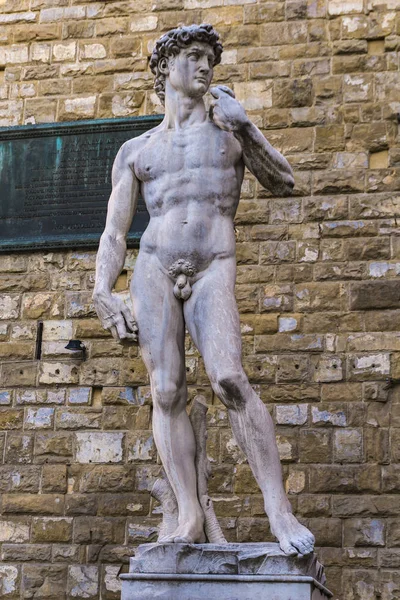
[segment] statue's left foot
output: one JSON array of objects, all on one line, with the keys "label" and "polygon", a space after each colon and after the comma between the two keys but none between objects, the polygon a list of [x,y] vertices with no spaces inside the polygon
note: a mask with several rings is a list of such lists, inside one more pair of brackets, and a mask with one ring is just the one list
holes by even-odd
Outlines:
[{"label": "statue's left foot", "polygon": [[314,551],[314,547],[315,539],[313,535],[307,528],[300,524],[294,515],[290,512],[284,512],[279,514],[275,518],[270,519],[271,529],[272,533],[277,537],[281,548],[287,555],[307,555]]}]

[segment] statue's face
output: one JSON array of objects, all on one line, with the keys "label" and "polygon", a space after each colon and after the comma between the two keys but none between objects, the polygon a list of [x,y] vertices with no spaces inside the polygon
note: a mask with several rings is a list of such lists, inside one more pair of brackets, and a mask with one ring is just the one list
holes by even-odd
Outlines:
[{"label": "statue's face", "polygon": [[206,93],[210,85],[213,74],[213,66],[215,57],[213,49],[209,44],[198,42],[194,42],[186,48],[181,50],[177,56],[171,57],[168,61],[168,78],[171,86],[185,95],[189,97],[201,97]]}]

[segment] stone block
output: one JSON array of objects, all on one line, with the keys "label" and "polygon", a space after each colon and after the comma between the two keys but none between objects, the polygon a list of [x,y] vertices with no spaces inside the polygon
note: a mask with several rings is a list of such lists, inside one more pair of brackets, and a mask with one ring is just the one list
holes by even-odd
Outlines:
[{"label": "stone block", "polygon": [[57,492],[62,493],[66,493],[67,489],[67,473],[66,466],[61,464],[56,465],[50,464],[45,464],[42,468],[41,490],[46,493]]},{"label": "stone block", "polygon": [[52,544],[52,562],[59,562],[63,563],[70,562],[76,563],[83,562],[84,558],[84,549],[80,545],[70,544]]},{"label": "stone block", "polygon": [[292,333],[290,334],[280,334],[265,336],[255,336],[254,343],[254,348],[256,353],[261,352],[278,352],[319,352],[323,350],[323,337],[313,334]]},{"label": "stone block", "polygon": [[53,494],[3,494],[3,504],[2,506],[4,514],[14,513],[17,514],[47,514],[62,515],[64,508],[64,496]]},{"label": "stone block", "polygon": [[39,491],[40,475],[41,468],[37,466],[10,466],[0,466],[0,490],[2,493],[9,492],[23,492],[38,493]]},{"label": "stone block", "polygon": [[101,463],[122,462],[123,449],[122,445],[124,434],[120,433],[91,432],[76,433],[76,461],[79,463]]},{"label": "stone block", "polygon": [[314,371],[313,375],[314,381],[321,383],[342,381],[343,375],[342,360],[337,356],[327,356],[321,355],[314,359],[312,359],[314,364]]},{"label": "stone block", "polygon": [[8,598],[13,599],[18,597],[20,584],[20,569],[15,565],[0,565],[0,593],[5,600]]},{"label": "stone block", "polygon": [[0,520],[0,541],[3,542],[16,543],[21,544],[29,541],[30,533],[30,525],[29,521],[25,518],[13,518],[12,516],[7,519]]},{"label": "stone block", "polygon": [[34,452],[35,460],[39,462],[66,463],[70,461],[72,457],[73,447],[73,434],[60,432],[54,433],[37,433],[35,437],[35,443]]},{"label": "stone block", "polygon": [[119,578],[119,574],[120,568],[118,565],[104,565],[102,569],[102,574],[101,578],[102,586],[102,596],[107,600],[119,600],[121,593],[121,582]]},{"label": "stone block", "polygon": [[295,305],[298,312],[306,311],[335,310],[340,310],[342,301],[342,296],[343,292],[339,283],[333,282],[312,282],[308,283],[295,285]]},{"label": "stone block", "polygon": [[311,78],[301,79],[279,80],[274,83],[273,92],[273,105],[281,108],[296,107],[311,106],[313,98],[313,86]]},{"label": "stone block", "polygon": [[317,546],[337,547],[340,548],[342,545],[342,519],[330,518],[322,517],[324,518],[311,518],[308,522],[308,526],[313,532],[315,536]]},{"label": "stone block", "polygon": [[82,473],[77,483],[80,492],[88,493],[95,492],[127,492],[134,490],[135,471],[134,467],[130,465],[123,466],[111,465],[99,465],[86,468]]},{"label": "stone block", "polygon": [[69,388],[68,400],[69,404],[74,405],[90,405],[91,401],[91,396],[92,388],[88,387],[82,387],[78,388]]},{"label": "stone block", "polygon": [[299,453],[301,462],[306,463],[330,463],[332,458],[332,434],[330,431],[323,429],[303,429],[300,431],[299,444]]},{"label": "stone block", "polygon": [[72,384],[77,384],[79,379],[79,373],[77,365],[73,364],[58,362],[46,362],[42,361],[40,365],[39,383],[43,385]]},{"label": "stone block", "polygon": [[348,494],[364,492],[374,493],[380,492],[381,486],[381,471],[380,466],[372,465],[361,465],[357,466],[343,465],[326,465],[322,466],[310,466],[310,488],[315,493],[344,493]]},{"label": "stone block", "polygon": [[24,565],[22,581],[22,592],[25,598],[36,597],[50,600],[50,598],[61,598],[65,597],[65,592],[67,584],[67,565],[48,564],[44,565],[27,564]]},{"label": "stone block", "polygon": [[356,13],[363,13],[363,0],[352,0],[348,1],[338,0],[329,0],[328,5],[328,15],[333,16]]},{"label": "stone block", "polygon": [[79,429],[98,429],[101,427],[102,413],[97,409],[63,409],[57,409],[56,420],[56,429],[63,429],[74,430]]},{"label": "stone block", "polygon": [[72,532],[73,520],[69,517],[34,517],[32,521],[31,540],[36,543],[44,542],[48,543],[59,542],[70,542],[72,539]]},{"label": "stone block", "polygon": [[26,434],[9,431],[7,434],[7,441],[5,449],[5,462],[13,464],[26,464],[32,462],[33,446],[34,439],[32,434],[26,433]]},{"label": "stone block", "polygon": [[344,528],[344,544],[347,546],[385,546],[385,524],[383,520],[379,519],[348,519]]},{"label": "stone block", "polygon": [[257,355],[255,356],[248,356],[243,361],[243,366],[247,376],[252,383],[261,382],[274,381],[277,369],[276,362],[276,357],[272,356],[267,356]]},{"label": "stone block", "polygon": [[246,110],[258,110],[272,107],[273,102],[272,95],[272,81],[266,80],[262,81],[243,82],[239,83],[235,82],[234,86],[234,90],[236,97]]},{"label": "stone block", "polygon": [[271,264],[285,262],[294,262],[296,250],[296,243],[292,241],[272,241],[260,244],[260,264]]},{"label": "stone block", "polygon": [[362,381],[383,379],[390,374],[390,358],[388,353],[378,353],[380,354],[347,355],[347,366],[348,376],[350,380],[360,380]]},{"label": "stone block", "polygon": [[144,398],[138,396],[135,388],[131,387],[104,387],[102,390],[102,401],[105,405],[109,404],[122,405],[139,405],[144,402]]},{"label": "stone block", "polygon": [[67,590],[70,597],[77,597],[86,598],[94,600],[98,598],[99,590],[99,570],[98,566],[92,565],[70,565],[68,568],[68,586]]},{"label": "stone block", "polygon": [[137,431],[133,432],[128,432],[126,437],[127,451],[127,462],[140,462],[153,461],[156,457],[156,449],[152,433],[149,431]]},{"label": "stone block", "polygon": [[339,169],[341,170],[327,171],[320,171],[315,173],[313,190],[316,195],[321,194],[355,193],[364,191],[364,178],[357,172],[351,170]]},{"label": "stone block", "polygon": [[400,282],[396,280],[376,281],[361,282],[355,282],[350,284],[350,293],[349,304],[350,310],[359,310],[397,308],[400,297]]},{"label": "stone block", "polygon": [[[300,494],[305,490],[306,486],[306,472],[303,470],[295,469],[290,472],[285,482],[286,493],[290,495],[293,494]],[[250,540],[253,541],[261,541],[259,540]]]},{"label": "stone block", "polygon": [[73,338],[73,320],[45,320],[43,324],[43,341],[58,341],[63,340],[67,341]]},{"label": "stone block", "polygon": [[77,516],[74,520],[74,542],[79,543],[92,543],[97,544],[114,543],[123,543],[124,539],[125,518],[112,518],[85,516]]},{"label": "stone block", "polygon": [[9,405],[11,404],[12,396],[12,392],[8,390],[0,390],[0,405],[4,406],[5,405]]},{"label": "stone block", "polygon": [[150,499],[149,494],[136,494],[120,492],[115,493],[106,493],[98,494],[98,509],[97,514],[100,516],[108,516],[112,517],[119,516],[146,516],[149,514],[150,504]]},{"label": "stone block", "polygon": [[300,405],[290,405],[276,406],[275,411],[276,423],[279,425],[303,425],[306,423],[308,416],[308,404],[302,404]]},{"label": "stone block", "polygon": [[316,132],[315,147],[316,151],[321,151],[344,150],[344,127],[341,125],[329,125],[331,126],[319,127],[316,128]]},{"label": "stone block", "polygon": [[334,461],[342,463],[359,463],[363,461],[363,439],[362,430],[358,429],[346,429],[342,430],[334,431]]},{"label": "stone block", "polygon": [[[0,294],[0,303],[2,307],[0,318],[5,320],[14,319],[18,318],[19,315],[20,299],[18,295],[14,295]],[[1,109],[0,111],[0,118],[1,116]]]},{"label": "stone block", "polygon": [[310,380],[310,360],[308,356],[299,354],[297,355],[282,355],[278,357],[277,376],[277,382],[282,383],[294,381],[303,382]]},{"label": "stone block", "polygon": [[147,542],[156,541],[158,535],[159,519],[149,518],[141,518],[139,519],[132,519],[128,520],[127,525],[127,539],[128,543],[137,544],[141,542]]},{"label": "stone block", "polygon": [[312,423],[315,425],[327,426],[331,425],[337,427],[345,427],[347,424],[347,420],[346,409],[345,405],[338,405],[334,404],[332,405],[320,405],[311,407],[311,413]]},{"label": "stone block", "polygon": [[27,408],[25,416],[24,425],[25,429],[48,429],[53,428],[54,416],[54,408],[44,407],[38,408]]},{"label": "stone block", "polygon": [[95,515],[97,512],[98,494],[91,494],[85,493],[83,494],[76,493],[72,494],[66,494],[65,511],[66,515],[76,516],[77,515]]},{"label": "stone block", "polygon": [[2,549],[2,559],[6,561],[12,561],[25,562],[32,561],[39,562],[51,560],[51,547],[46,545],[36,544],[3,544]]},{"label": "stone block", "polygon": [[22,429],[23,415],[23,410],[18,409],[4,408],[0,408],[0,430]]},{"label": "stone block", "polygon": [[264,287],[262,299],[262,304],[263,310],[267,311],[292,312],[293,310],[293,289],[292,285],[285,285],[269,284]]},{"label": "stone block", "polygon": [[27,268],[27,260],[26,256],[15,254],[17,255],[5,255],[0,257],[0,273],[21,273],[26,272]]}]

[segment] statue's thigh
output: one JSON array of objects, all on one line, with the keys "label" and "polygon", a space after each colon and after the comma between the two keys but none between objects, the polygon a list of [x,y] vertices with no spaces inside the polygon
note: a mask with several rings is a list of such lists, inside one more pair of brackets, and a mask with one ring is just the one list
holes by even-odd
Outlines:
[{"label": "statue's thigh", "polygon": [[184,305],[184,314],[187,328],[193,340],[204,359],[206,370],[210,374],[217,365],[230,370],[241,367],[241,341],[239,316],[232,282],[219,269],[214,272],[207,274],[195,284],[191,297]]},{"label": "statue's thigh", "polygon": [[138,324],[139,344],[144,362],[151,377],[159,375],[160,377],[165,376],[178,380],[182,379],[185,373],[184,358],[184,334],[185,334],[182,303],[176,299],[173,293],[173,284],[170,279],[158,266],[156,261],[151,259],[137,262],[131,287],[131,292],[134,317]]}]

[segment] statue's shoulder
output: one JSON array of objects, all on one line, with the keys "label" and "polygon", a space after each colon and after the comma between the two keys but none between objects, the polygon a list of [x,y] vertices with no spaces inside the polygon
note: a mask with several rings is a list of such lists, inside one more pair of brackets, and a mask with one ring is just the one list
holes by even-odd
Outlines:
[{"label": "statue's shoulder", "polygon": [[160,132],[161,126],[159,125],[152,129],[147,131],[140,135],[130,139],[125,142],[121,147],[119,153],[133,162],[138,153],[143,150],[144,146],[152,139],[157,138]]}]

